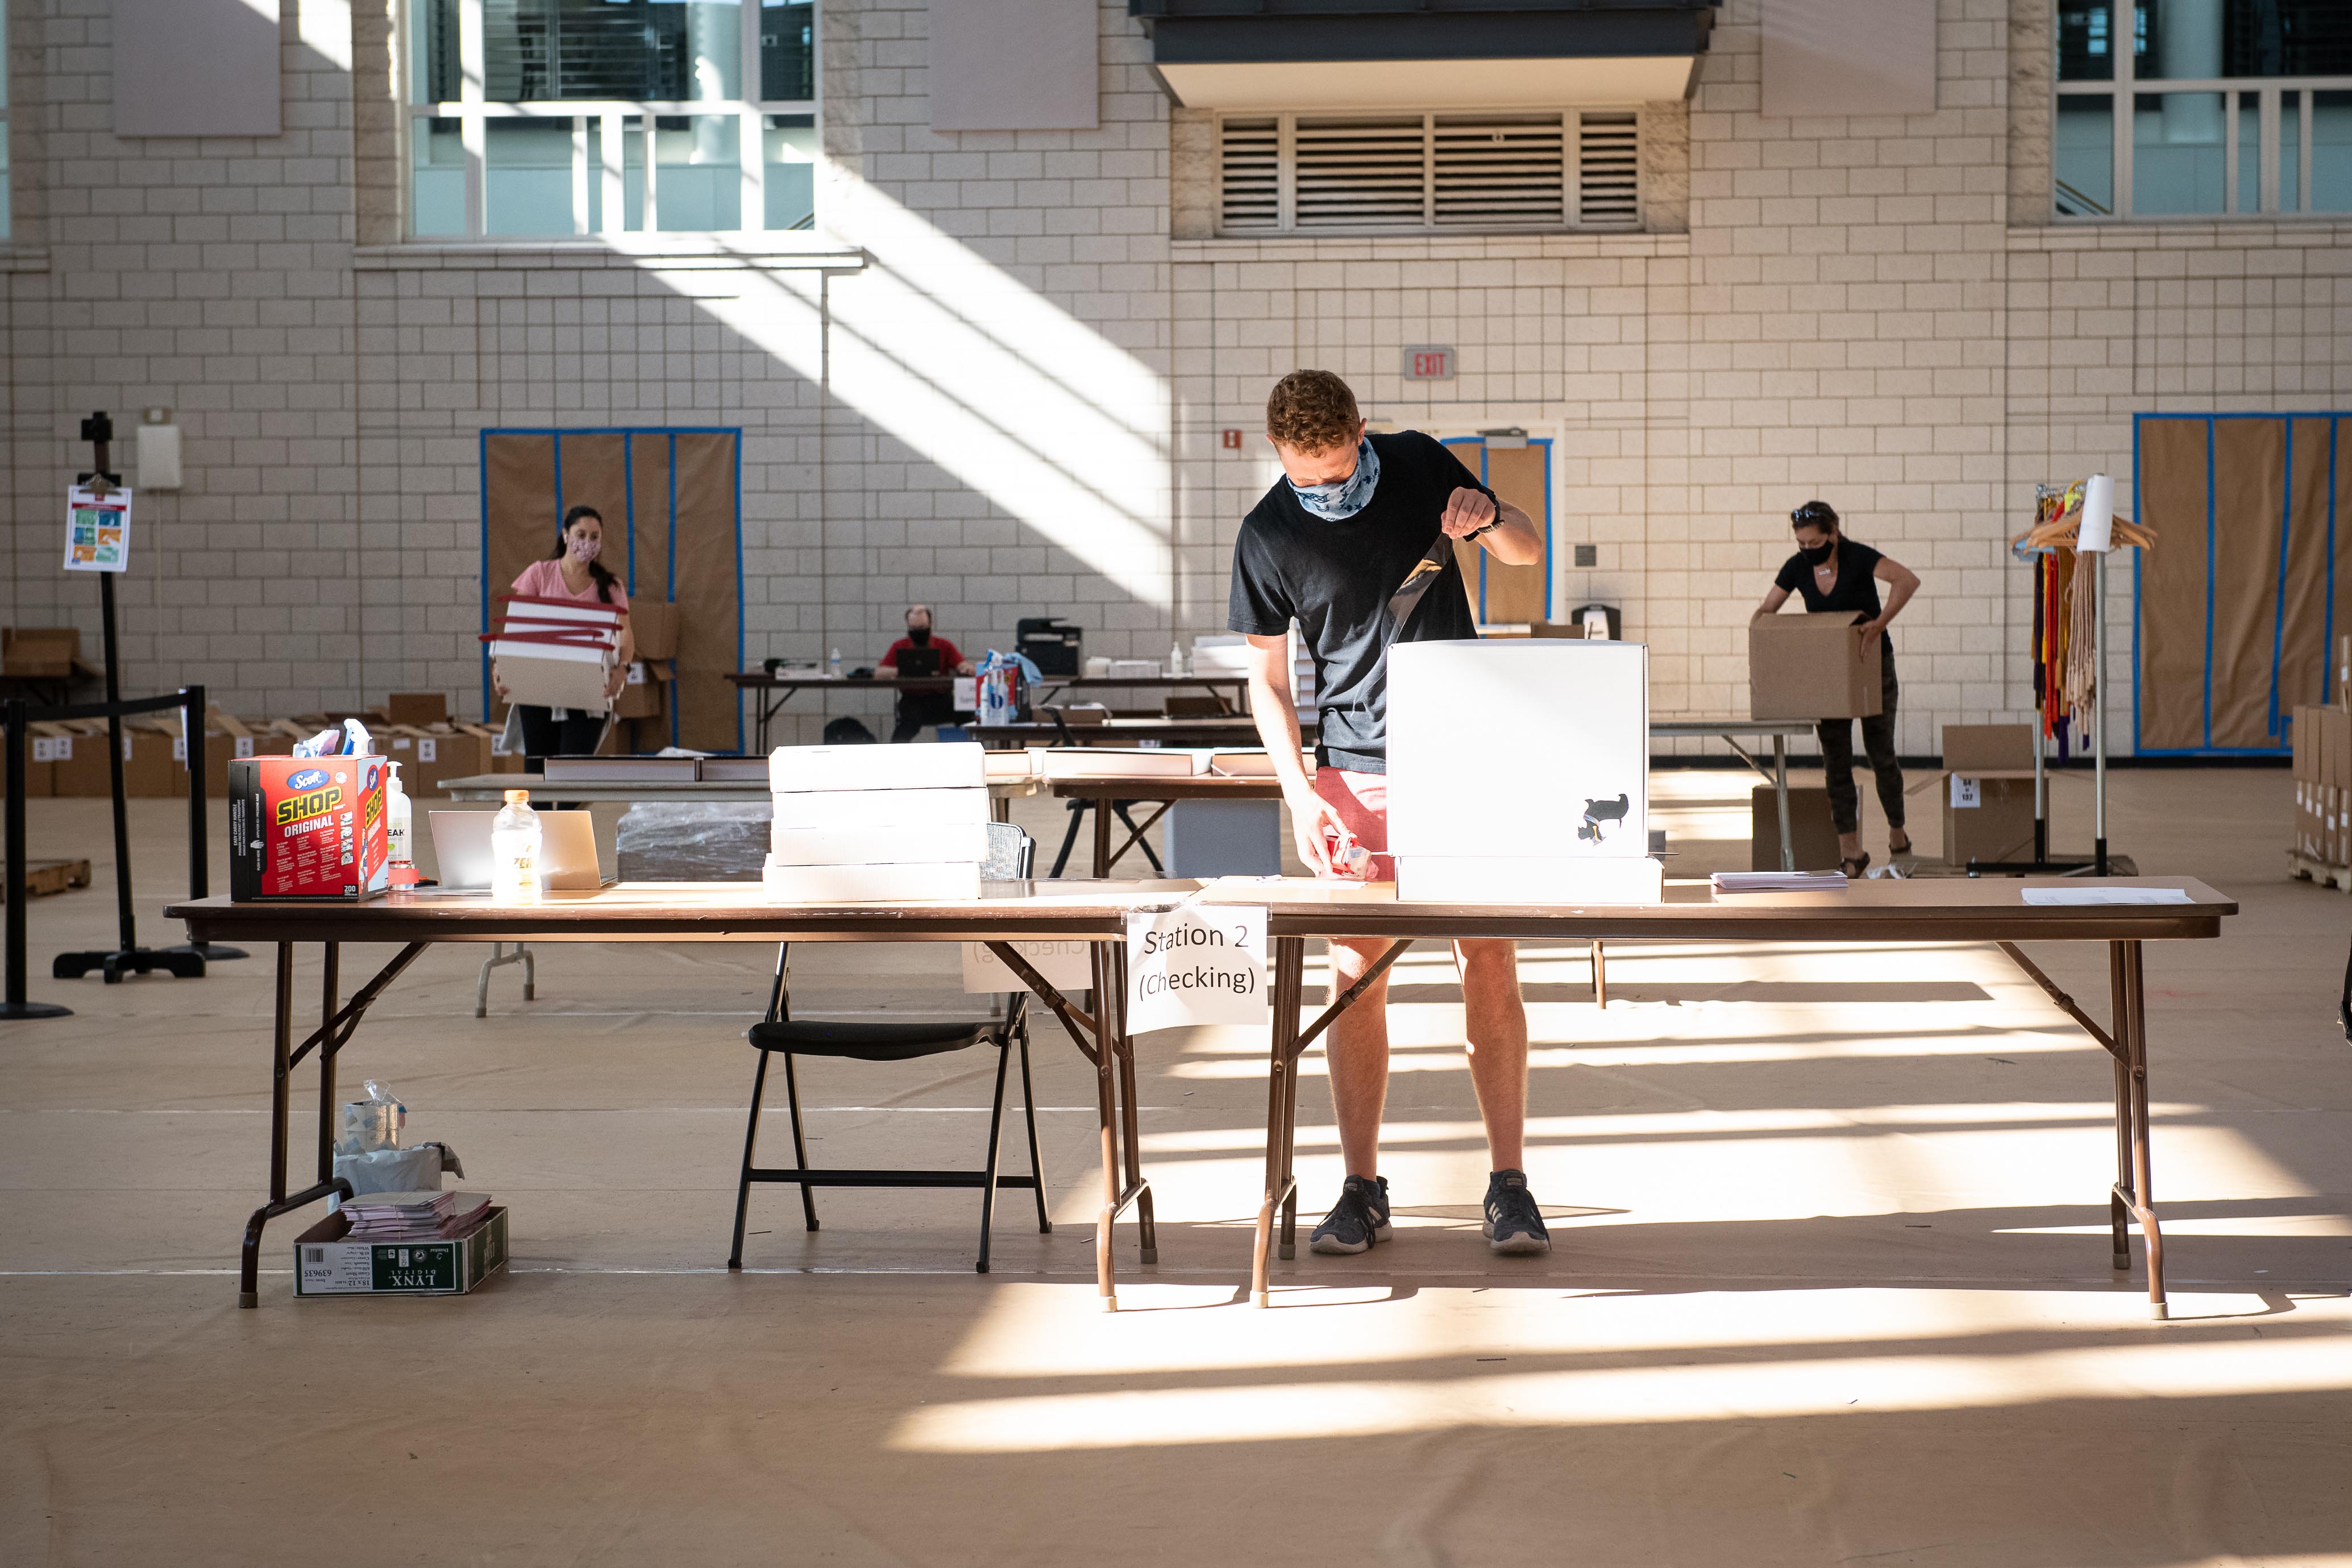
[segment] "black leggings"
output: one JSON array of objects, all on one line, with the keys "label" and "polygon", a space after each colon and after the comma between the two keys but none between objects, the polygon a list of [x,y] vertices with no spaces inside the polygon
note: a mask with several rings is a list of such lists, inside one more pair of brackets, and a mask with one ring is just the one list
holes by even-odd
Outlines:
[{"label": "black leggings", "polygon": [[552,717],[552,710],[545,706],[518,705],[525,754],[533,757],[593,755],[601,741],[607,716],[567,709],[567,716],[560,721]]},{"label": "black leggings", "polygon": [[[1895,667],[1891,649],[1882,647],[1882,714],[1860,719],[1864,747],[1875,779],[1876,793],[1891,831],[1902,831],[1906,821],[1902,776],[1896,758],[1895,731],[1898,689]],[[1841,834],[1855,833],[1859,828],[1859,797],[1853,775],[1853,719],[1820,721],[1818,734],[1825,767],[1827,790],[1835,829]]]}]

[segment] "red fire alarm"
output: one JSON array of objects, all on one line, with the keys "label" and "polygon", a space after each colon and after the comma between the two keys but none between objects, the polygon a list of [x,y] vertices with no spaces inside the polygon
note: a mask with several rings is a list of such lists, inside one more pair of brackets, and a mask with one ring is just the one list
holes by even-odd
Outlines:
[{"label": "red fire alarm", "polygon": [[1221,432],[1221,444],[1223,449],[1236,451],[1242,448],[1244,433],[1238,429],[1225,429]]}]

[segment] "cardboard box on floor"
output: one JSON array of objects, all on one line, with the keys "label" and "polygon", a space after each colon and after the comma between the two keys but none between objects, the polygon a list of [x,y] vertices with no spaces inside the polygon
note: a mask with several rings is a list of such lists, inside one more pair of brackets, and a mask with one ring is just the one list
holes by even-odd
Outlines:
[{"label": "cardboard box on floor", "polygon": [[[185,795],[185,773],[175,758],[176,722],[168,730],[145,715],[122,720],[121,739],[125,799],[150,799]],[[102,720],[76,720],[56,727],[65,732],[69,755],[58,758],[54,764],[52,790],[58,795],[77,798],[110,798],[112,789],[108,724]]]},{"label": "cardboard box on floor", "polygon": [[[1788,789],[1791,840],[1794,847],[1794,869],[1801,871],[1833,871],[1840,868],[1839,844],[1826,788],[1791,786]],[[1755,784],[1751,796],[1751,869],[1763,872],[1781,870],[1777,795],[1771,783]]]},{"label": "cardboard box on floor", "polygon": [[2318,776],[2321,748],[2319,707],[2301,705],[2292,711],[2290,735],[2292,751],[2294,801],[2290,849],[2295,853],[2311,860],[2322,860],[2322,788]]},{"label": "cardboard box on floor", "polygon": [[395,726],[430,727],[447,723],[450,717],[446,695],[441,693],[394,693],[388,696],[384,708],[385,721]]},{"label": "cardboard box on floor", "polygon": [[1864,618],[1860,611],[1805,614],[1785,613],[1759,618],[1749,625],[1750,716],[1757,719],[1826,719],[1877,716],[1883,710],[1882,671],[1884,638],[1865,640],[1855,625]]},{"label": "cardboard box on floor", "polygon": [[2352,864],[2352,711],[2332,705],[2318,710],[2318,770],[2322,791],[2322,859],[2334,865]]},{"label": "cardboard box on floor", "polygon": [[443,726],[428,727],[389,727],[376,737],[378,750],[390,761],[400,764],[403,790],[412,798],[446,796],[447,779],[480,776],[493,771],[489,735],[478,727]]},{"label": "cardboard box on floor", "polygon": [[[206,716],[203,750],[207,800],[225,800],[228,788],[228,762],[234,758],[254,757],[257,737],[251,728],[241,720],[213,708]],[[175,794],[184,794],[187,788],[187,749],[182,737],[182,714],[169,713],[158,716],[158,724],[172,737]]]},{"label": "cardboard box on floor", "polygon": [[79,631],[75,628],[21,627],[0,629],[0,674],[37,677],[62,677],[72,674],[79,657]]},{"label": "cardboard box on floor", "polygon": [[[72,733],[60,724],[43,721],[27,724],[26,783],[27,799],[45,799],[54,797],[56,763],[59,756],[69,754],[72,742]],[[0,788],[5,788],[5,779],[0,779]]]},{"label": "cardboard box on floor", "polygon": [[667,711],[668,686],[676,678],[673,661],[665,659],[641,659],[629,666],[627,680],[615,702],[614,712],[622,719],[646,719],[663,716]]},{"label": "cardboard box on floor", "polygon": [[1946,726],[1943,730],[1944,771],[1930,781],[1941,795],[1945,860],[1949,864],[2031,859],[2034,849],[2033,729],[2031,725]]}]

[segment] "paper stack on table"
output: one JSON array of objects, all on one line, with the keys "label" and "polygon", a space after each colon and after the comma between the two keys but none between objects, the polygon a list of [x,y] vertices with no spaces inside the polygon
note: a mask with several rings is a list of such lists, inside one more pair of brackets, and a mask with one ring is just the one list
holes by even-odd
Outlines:
[{"label": "paper stack on table", "polygon": [[1414,902],[1540,904],[1661,903],[1664,896],[1662,862],[1650,855],[1646,809],[1648,747],[1647,652],[1644,644],[1605,641],[1515,639],[1397,643],[1388,652],[1388,835],[1399,899]]},{"label": "paper stack on table", "polygon": [[780,747],[769,758],[772,826],[762,881],[772,903],[977,899],[981,891],[980,864],[986,857],[990,810],[983,748],[974,742],[933,745]]},{"label": "paper stack on table", "polygon": [[1711,876],[1712,890],[1717,894],[1843,890],[1850,881],[1843,872],[1717,872]]},{"label": "paper stack on table", "polygon": [[350,1219],[349,1239],[375,1242],[401,1242],[444,1239],[459,1235],[484,1212],[490,1199],[487,1194],[439,1190],[369,1194],[345,1202],[341,1211]]}]

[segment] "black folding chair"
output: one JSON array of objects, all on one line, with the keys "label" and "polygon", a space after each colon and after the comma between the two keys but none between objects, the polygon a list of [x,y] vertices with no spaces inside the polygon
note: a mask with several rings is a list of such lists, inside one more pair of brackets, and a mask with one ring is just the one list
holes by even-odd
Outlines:
[{"label": "black folding chair", "polygon": [[[820,1228],[812,1194],[815,1186],[864,1187],[980,1188],[983,1192],[977,1272],[988,1273],[994,1197],[999,1187],[1030,1188],[1034,1194],[1040,1233],[1051,1232],[1042,1182],[1025,991],[1011,994],[1001,1015],[974,1020],[893,1023],[791,1019],[787,944],[782,944],[767,1017],[749,1031],[750,1043],[758,1053],[728,1268],[740,1270],[750,1186],[755,1183],[799,1185],[807,1231]],[[999,1051],[984,1166],[977,1170],[909,1170],[809,1167],[794,1065],[795,1056],[832,1057],[873,1061],[909,1061],[988,1045]],[[793,1168],[756,1166],[753,1162],[770,1056],[782,1056],[795,1159]],[[1031,1171],[1028,1176],[998,1175],[1009,1058],[1018,1049]],[[989,858],[982,875],[991,880],[1026,878],[1034,859],[1034,841],[1015,824],[989,823]]]}]

